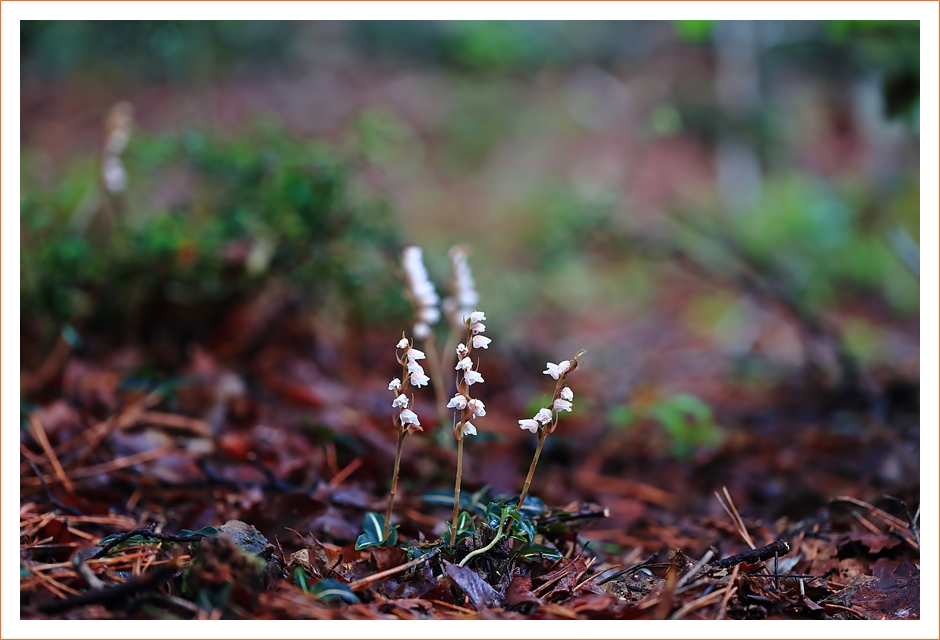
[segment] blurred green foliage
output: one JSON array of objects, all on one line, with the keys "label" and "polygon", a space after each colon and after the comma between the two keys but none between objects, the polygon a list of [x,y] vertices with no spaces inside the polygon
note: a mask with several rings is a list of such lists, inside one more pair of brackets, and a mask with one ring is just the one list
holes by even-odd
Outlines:
[{"label": "blurred green foliage", "polygon": [[674,239],[691,255],[717,273],[733,274],[741,271],[741,256],[763,276],[773,281],[796,299],[803,308],[814,312],[856,299],[881,300],[897,315],[908,316],[919,313],[919,282],[891,247],[887,237],[896,224],[916,238],[919,232],[920,210],[915,195],[920,190],[915,179],[901,183],[880,203],[873,203],[866,186],[850,181],[836,183],[817,180],[798,174],[778,174],[765,182],[761,197],[753,214],[733,215],[718,213],[706,214],[707,207],[683,214],[689,225],[678,229]]},{"label": "blurred green foliage", "polygon": [[120,82],[137,81],[183,81],[205,79],[224,72],[235,73],[248,69],[281,64],[288,60],[296,43],[301,24],[293,21],[189,21],[120,20],[116,21],[22,21],[20,28],[21,55],[24,73],[62,79],[78,72],[96,74],[107,80]]},{"label": "blurred green foliage", "polygon": [[457,21],[360,21],[352,24],[352,35],[360,47],[381,57],[396,56],[478,73],[504,73],[535,70],[546,64],[563,65],[591,59],[599,59],[613,55],[621,45],[622,31],[625,25],[600,22],[461,20]]},{"label": "blurred green foliage", "polygon": [[[60,79],[76,75],[95,76],[108,83],[132,83],[153,81],[194,82],[270,69],[285,71],[302,68],[321,45],[357,48],[385,61],[410,60],[477,74],[531,73],[547,66],[559,67],[588,64],[606,67],[641,57],[653,41],[672,31],[676,39],[688,45],[707,46],[721,22],[708,20],[679,20],[671,22],[571,21],[383,21],[321,22],[257,20],[253,21],[120,20],[112,21],[22,21],[20,31],[23,78]],[[915,21],[830,20],[813,23],[816,27],[806,32],[806,42],[839,51],[851,49],[862,66],[880,68],[889,115],[909,115],[919,102],[919,23]]]},{"label": "blurred green foliage", "polygon": [[401,244],[395,223],[384,204],[352,195],[347,164],[328,148],[271,129],[225,138],[191,130],[175,136],[135,136],[125,155],[130,185],[122,203],[98,194],[102,202],[117,207],[110,217],[101,209],[84,234],[74,230],[71,223],[76,211],[87,205],[96,189],[95,162],[74,163],[61,178],[43,175],[42,163],[26,154],[23,159],[21,210],[21,306],[23,322],[41,322],[46,332],[57,332],[65,322],[111,329],[155,304],[166,303],[186,308],[224,310],[225,304],[248,296],[272,280],[285,281],[301,301],[311,304],[337,297],[365,324],[387,317],[407,317],[409,307],[400,294],[395,267]]},{"label": "blurred green foliage", "polygon": [[617,203],[613,198],[597,197],[586,198],[567,186],[545,185],[543,189],[539,190],[530,209],[546,220],[551,220],[550,224],[534,224],[528,227],[524,241],[526,245],[532,248],[532,256],[540,270],[556,269],[574,257],[582,254],[593,244],[602,243],[605,235],[609,233],[613,212]]},{"label": "blurred green foliage", "polygon": [[920,77],[920,21],[902,20],[833,20],[825,22],[825,37],[828,43],[841,47],[849,43],[856,54],[856,64],[869,70],[876,70],[880,76],[885,105],[885,115],[890,118],[898,117],[916,121],[919,115]]},{"label": "blurred green foliage", "polygon": [[671,439],[670,453],[679,458],[688,458],[698,446],[715,446],[722,440],[722,432],[714,422],[711,408],[700,399],[690,394],[676,394],[670,398],[655,403],[649,410],[649,416],[656,419]]},{"label": "blurred green foliage", "polygon": [[675,458],[687,459],[700,447],[714,447],[720,444],[723,438],[722,428],[715,423],[711,408],[695,395],[680,393],[667,398],[660,399],[648,405],[632,407],[625,404],[614,405],[608,410],[607,417],[611,424],[619,428],[628,428],[640,421],[654,421],[666,437],[667,452]]},{"label": "blurred green foliage", "polygon": [[689,43],[698,44],[705,42],[710,38],[713,32],[715,20],[676,20],[675,25],[676,33],[684,40]]}]

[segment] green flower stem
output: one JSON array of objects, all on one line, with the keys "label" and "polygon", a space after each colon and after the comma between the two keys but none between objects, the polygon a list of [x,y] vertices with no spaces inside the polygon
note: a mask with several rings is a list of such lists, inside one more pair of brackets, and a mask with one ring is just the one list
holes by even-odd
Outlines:
[{"label": "green flower stem", "polygon": [[517,505],[517,509],[521,509],[525,498],[528,492],[540,454],[542,447],[547,435],[541,427],[538,434],[538,444],[534,456]]},{"label": "green flower stem", "polygon": [[383,540],[387,541],[389,536],[391,516],[397,489],[402,449],[404,439],[408,432],[406,428],[400,428],[392,481],[387,508],[385,516]]},{"label": "green flower stem", "polygon": [[458,523],[460,490],[462,473],[463,435],[461,434],[458,438],[457,467],[455,487],[454,508],[451,531],[451,545],[453,548],[456,544]]},{"label": "green flower stem", "polygon": [[458,566],[462,567],[474,556],[484,553],[492,548],[499,541],[502,536],[502,529],[506,520],[505,511],[501,516],[496,535],[492,541],[489,544],[470,553],[459,562]]}]

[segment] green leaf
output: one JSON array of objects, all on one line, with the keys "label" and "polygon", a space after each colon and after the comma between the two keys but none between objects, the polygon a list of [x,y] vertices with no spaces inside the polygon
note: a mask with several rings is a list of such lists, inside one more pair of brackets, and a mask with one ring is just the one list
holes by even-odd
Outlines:
[{"label": "green leaf", "polygon": [[355,594],[348,586],[334,579],[327,578],[319,581],[307,591],[310,595],[324,602],[330,602],[339,601],[351,604],[355,604],[360,603],[360,599]]},{"label": "green leaf", "polygon": [[498,527],[501,518],[503,514],[503,504],[499,502],[490,502],[486,507],[483,515],[488,526],[494,529]]},{"label": "green leaf", "polygon": [[487,498],[489,494],[490,485],[485,485],[474,493],[469,496],[468,506],[481,515],[485,512],[485,503],[488,502]]},{"label": "green leaf", "polygon": [[[434,546],[427,547],[423,548],[414,546],[407,549],[407,557],[409,561],[428,555],[438,547]],[[449,530],[445,535],[445,537],[449,536]]]},{"label": "green leaf", "polygon": [[521,513],[531,515],[540,515],[546,510],[546,506],[544,502],[535,496],[527,495],[524,500],[520,511]]},{"label": "green leaf", "polygon": [[528,559],[539,558],[554,560],[558,560],[562,558],[562,554],[557,549],[543,545],[530,543],[520,549],[517,556]]},{"label": "green leaf", "polygon": [[298,566],[295,570],[294,575],[294,580],[298,587],[305,593],[309,593],[310,591],[309,586],[307,580],[306,573],[303,568]]},{"label": "green leaf", "polygon": [[366,549],[372,547],[382,547],[390,545],[394,545],[397,541],[397,525],[391,528],[388,539],[384,539],[384,526],[385,522],[384,515],[373,512],[368,512],[365,516],[362,527],[363,532],[358,538],[355,545],[356,550]]},{"label": "green leaf", "polygon": [[504,505],[503,510],[506,519],[512,518],[516,520],[520,520],[524,519],[520,512],[517,508],[514,502],[509,503]]},{"label": "green leaf", "polygon": [[533,521],[527,518],[514,518],[510,527],[510,537],[525,542],[532,543],[536,532],[536,526]]},{"label": "green leaf", "polygon": [[[112,534],[105,537],[101,539],[98,543],[99,546],[105,546],[110,543],[120,538],[124,534],[117,533],[119,534]],[[127,540],[134,538],[138,538],[141,536],[133,536]]]},{"label": "green leaf", "polygon": [[178,535],[182,537],[198,537],[202,538],[204,537],[218,535],[219,530],[211,526],[205,526],[195,531],[186,529],[182,529]]},{"label": "green leaf", "polygon": [[[158,543],[164,548],[170,548],[174,542],[166,540],[160,540],[154,537],[144,534],[137,534],[123,540],[111,549],[110,554],[126,548],[150,542]],[[196,531],[186,529],[182,529],[178,535],[182,537],[197,537],[202,538],[218,534],[219,530],[211,526],[205,526]],[[99,546],[105,546],[121,538],[124,534],[119,533],[109,535],[101,539],[98,543]]]},{"label": "green leaf", "polygon": [[[486,485],[473,494],[461,493],[460,498],[460,505],[462,509],[471,510],[483,515],[485,511],[485,504],[490,486]],[[432,490],[422,495],[421,499],[428,504],[439,505],[453,506],[454,503],[453,492],[449,490]]]},{"label": "green leaf", "polygon": [[[126,548],[140,545],[147,542],[157,542],[157,540],[148,536],[134,535],[124,540],[110,549],[108,554],[115,553]],[[122,534],[113,534],[101,539],[98,544],[100,546],[105,546],[118,539],[119,539]]]},{"label": "green leaf", "polygon": [[[457,524],[457,534],[456,539],[459,543],[460,540],[473,537],[475,530],[475,524],[470,513],[463,511],[459,513]],[[442,539],[446,546],[450,546],[451,542],[450,538],[451,534],[451,522],[448,520],[448,526]]]}]

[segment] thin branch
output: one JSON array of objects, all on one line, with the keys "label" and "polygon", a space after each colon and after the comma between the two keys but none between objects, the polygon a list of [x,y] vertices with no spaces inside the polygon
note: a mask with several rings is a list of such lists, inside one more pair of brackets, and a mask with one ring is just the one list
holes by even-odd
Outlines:
[{"label": "thin branch", "polygon": [[83,517],[83,514],[79,511],[69,506],[62,503],[52,495],[50,490],[44,478],[42,473],[37,466],[32,460],[27,459],[27,461],[36,475],[39,479],[42,487],[48,499],[55,507],[72,515],[79,517]]},{"label": "thin branch", "polygon": [[714,494],[722,507],[731,519],[733,524],[741,537],[752,549],[756,548],[741,517],[736,508],[726,487],[722,487],[725,499],[716,491]]},{"label": "thin branch", "polygon": [[730,577],[728,587],[714,619],[719,620],[723,618],[731,597],[737,589],[735,584],[739,570],[739,565],[736,564],[733,569]]},{"label": "thin branch", "polygon": [[602,518],[606,518],[610,516],[610,509],[606,507],[601,509],[583,509],[572,513],[555,515],[542,518],[538,517],[532,518],[540,526],[545,526],[557,522],[566,522],[579,519]]},{"label": "thin branch", "polygon": [[353,591],[359,590],[378,580],[404,571],[428,561],[440,553],[440,549],[434,549],[429,553],[397,567],[392,568],[366,577],[348,584],[349,589]]},{"label": "thin branch", "polygon": [[[75,480],[107,473],[159,458],[171,452],[172,448],[164,447],[123,457],[104,463],[71,471],[66,474],[69,479]],[[41,479],[24,478],[20,481],[26,486],[37,486],[41,484]],[[48,475],[44,476],[45,482],[55,482],[59,479]]]},{"label": "thin branch", "polygon": [[768,545],[738,554],[717,561],[710,566],[716,568],[728,568],[742,563],[753,564],[764,561],[779,555],[785,555],[789,553],[790,549],[788,542],[779,539]]},{"label": "thin branch", "polygon": [[714,603],[730,590],[730,584],[726,589],[711,592],[696,599],[684,605],[668,618],[672,620],[677,620],[682,618],[686,614],[692,611]]},{"label": "thin branch", "polygon": [[74,493],[74,486],[68,478],[55,453],[49,441],[43,425],[40,419],[34,413],[30,417],[30,431],[34,439],[41,447],[50,461],[56,476],[69,493]]}]

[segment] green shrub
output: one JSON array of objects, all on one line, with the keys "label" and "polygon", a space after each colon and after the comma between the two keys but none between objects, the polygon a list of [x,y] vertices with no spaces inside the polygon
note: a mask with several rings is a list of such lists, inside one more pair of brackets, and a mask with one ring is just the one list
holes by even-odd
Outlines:
[{"label": "green shrub", "polygon": [[[150,305],[166,303],[179,307],[223,309],[226,304],[246,297],[273,280],[285,282],[299,299],[309,305],[338,297],[362,324],[390,316],[405,317],[409,311],[396,282],[396,266],[401,244],[393,219],[383,203],[359,197],[350,183],[348,165],[328,148],[269,130],[227,139],[191,131],[176,136],[135,136],[123,157],[129,177],[129,190],[117,201],[97,192],[94,166],[85,161],[72,164],[53,188],[44,187],[40,160],[24,156],[21,207],[21,305],[23,322],[40,322],[49,336],[67,322],[106,330],[134,320]],[[71,224],[75,211],[96,200],[101,205],[87,229],[78,233]]]}]

